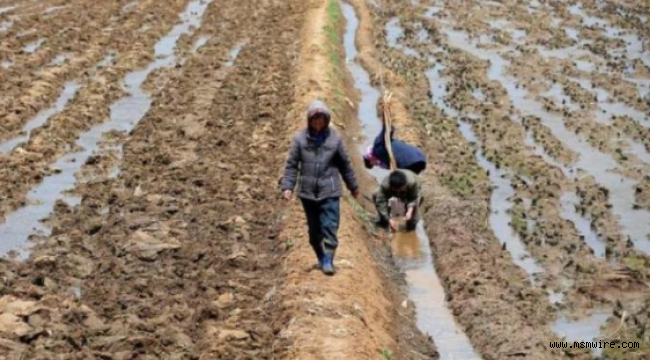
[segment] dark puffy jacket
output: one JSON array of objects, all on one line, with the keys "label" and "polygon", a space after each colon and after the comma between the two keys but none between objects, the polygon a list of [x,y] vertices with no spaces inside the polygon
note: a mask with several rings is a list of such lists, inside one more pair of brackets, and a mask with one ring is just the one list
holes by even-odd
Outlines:
[{"label": "dark puffy jacket", "polygon": [[[293,190],[298,182],[300,183],[298,194],[300,198],[317,201],[323,199],[335,197],[341,197],[342,193],[341,183],[339,173],[343,178],[349,191],[354,191],[358,189],[358,184],[345,146],[339,134],[334,130],[328,127],[324,130],[325,134],[325,141],[320,146],[308,128],[303,129],[294,137],[286,164],[284,176],[281,183],[281,190]],[[315,102],[310,106],[308,114],[321,113],[329,120],[330,113],[326,106],[320,102]]]},{"label": "dark puffy jacket", "polygon": [[[397,167],[400,169],[405,169],[414,167],[418,163],[426,164],[426,157],[418,148],[402,141],[393,139],[394,129],[391,128],[391,132],[390,136],[391,140],[391,144]],[[384,163],[388,165],[390,164],[388,151],[385,145],[384,137],[385,131],[385,126],[376,138],[373,145],[373,154]]]}]

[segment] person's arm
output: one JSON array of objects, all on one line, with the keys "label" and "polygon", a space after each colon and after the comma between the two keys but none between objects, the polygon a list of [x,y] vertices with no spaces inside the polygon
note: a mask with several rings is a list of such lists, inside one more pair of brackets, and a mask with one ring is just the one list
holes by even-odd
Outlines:
[{"label": "person's arm", "polygon": [[298,172],[300,161],[300,147],[298,137],[295,137],[292,142],[292,144],[286,162],[284,176],[281,185],[281,191],[293,191],[297,182]]},{"label": "person's arm", "polygon": [[406,205],[409,210],[413,209],[420,204],[421,193],[420,184],[417,180],[413,183],[408,185],[406,193]]},{"label": "person's arm", "polygon": [[389,191],[385,185],[388,184],[382,183],[379,187],[378,191],[376,191],[374,199],[375,203],[378,213],[379,217],[385,219],[390,219],[388,201],[391,195]]},{"label": "person's arm", "polygon": [[359,187],[349,156],[343,141],[339,141],[337,153],[337,166],[349,191],[356,197],[358,195]]}]

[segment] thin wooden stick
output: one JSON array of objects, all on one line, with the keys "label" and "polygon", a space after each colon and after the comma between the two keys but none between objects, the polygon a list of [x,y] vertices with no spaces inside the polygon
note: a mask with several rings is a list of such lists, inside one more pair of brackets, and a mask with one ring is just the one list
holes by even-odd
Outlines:
[{"label": "thin wooden stick", "polygon": [[393,154],[391,142],[392,121],[391,106],[392,93],[385,93],[383,97],[383,104],[382,108],[384,125],[385,130],[384,137],[385,145],[387,149],[389,156],[390,164],[389,164],[391,171],[397,170],[397,165]]}]

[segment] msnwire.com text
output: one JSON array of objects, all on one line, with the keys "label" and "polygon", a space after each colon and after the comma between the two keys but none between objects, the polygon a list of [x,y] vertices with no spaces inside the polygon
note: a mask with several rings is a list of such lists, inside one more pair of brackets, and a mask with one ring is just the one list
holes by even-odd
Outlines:
[{"label": "msnwire.com text", "polygon": [[626,342],[604,341],[553,341],[549,343],[551,348],[566,349],[604,349],[608,348],[615,349],[613,348],[626,349],[640,349],[640,342]]}]

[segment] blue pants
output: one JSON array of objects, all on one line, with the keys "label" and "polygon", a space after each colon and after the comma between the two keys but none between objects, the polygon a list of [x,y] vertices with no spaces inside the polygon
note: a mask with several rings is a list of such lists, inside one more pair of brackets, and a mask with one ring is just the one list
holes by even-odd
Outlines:
[{"label": "blue pants", "polygon": [[301,199],[308,223],[310,244],[320,261],[325,253],[333,255],[338,245],[337,233],[340,221],[340,205],[339,198],[329,198],[318,201],[314,201],[305,199]]}]

